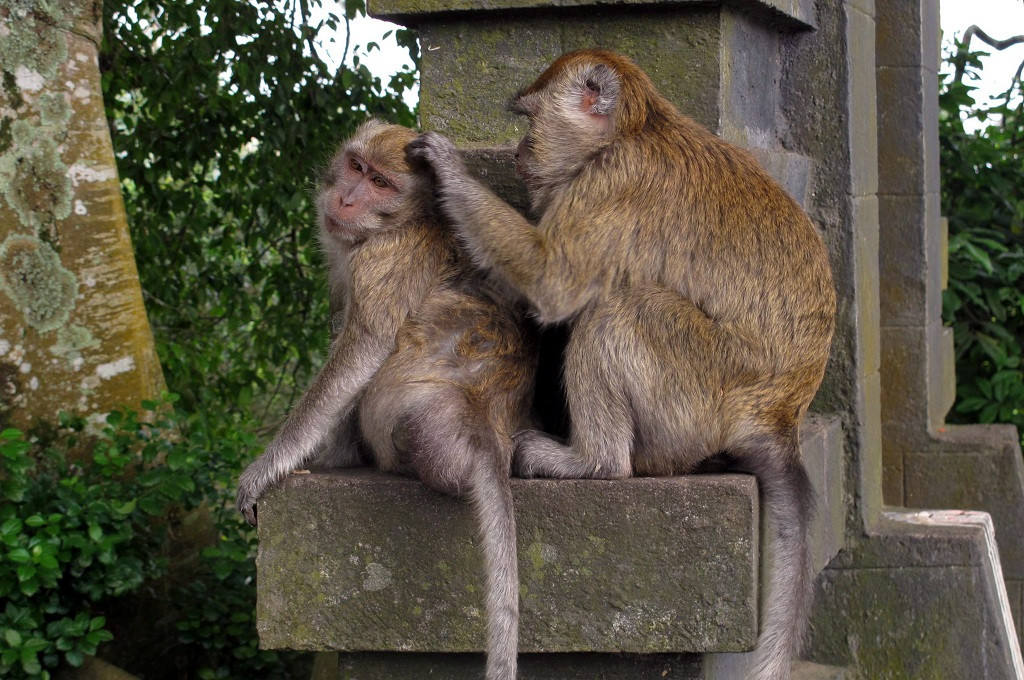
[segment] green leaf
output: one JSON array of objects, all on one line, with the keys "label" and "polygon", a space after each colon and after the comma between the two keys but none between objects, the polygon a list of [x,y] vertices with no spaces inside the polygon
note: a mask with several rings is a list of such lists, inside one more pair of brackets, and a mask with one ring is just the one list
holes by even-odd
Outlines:
[{"label": "green leaf", "polygon": [[20,648],[22,645],[22,636],[18,631],[11,628],[5,628],[3,632],[6,643],[13,648]]}]

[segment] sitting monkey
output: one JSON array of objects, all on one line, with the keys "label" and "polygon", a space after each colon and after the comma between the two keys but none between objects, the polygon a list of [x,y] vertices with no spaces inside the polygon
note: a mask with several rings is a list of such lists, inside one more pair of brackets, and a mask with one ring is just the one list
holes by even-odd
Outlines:
[{"label": "sitting monkey", "polygon": [[317,197],[320,237],[328,259],[331,306],[343,309],[344,326],[332,344],[328,360],[265,452],[242,473],[236,505],[252,525],[256,523],[256,502],[268,487],[306,462],[320,448],[319,463],[347,467],[357,462],[356,429],[378,469],[414,475],[437,491],[470,499],[479,520],[486,568],[487,680],[510,680],[515,677],[518,630],[518,583],[515,526],[509,480],[514,432],[527,426],[536,359],[533,343],[522,323],[522,314],[477,273],[456,246],[454,235],[437,216],[430,177],[407,165],[405,147],[417,135],[407,128],[371,121],[361,126],[333,157]]},{"label": "sitting monkey", "polygon": [[563,55],[514,99],[513,110],[529,118],[530,129],[516,151],[516,170],[527,186],[539,221],[535,226],[468,174],[451,141],[431,132],[414,141],[409,151],[433,167],[443,208],[475,263],[524,296],[541,322],[572,324],[563,369],[572,427],[567,445],[532,430],[517,435],[516,470],[525,476],[614,478],[694,472],[718,454],[757,477],[774,534],[762,629],[750,679],[788,679],[805,624],[812,586],[807,535],[814,495],[798,449],[798,428],[823,378],[834,328],[835,296],[827,253],[820,235],[796,202],[743,150],[723,141],[681,113],[657,92],[648,76],[627,58],[604,50],[583,50]]}]

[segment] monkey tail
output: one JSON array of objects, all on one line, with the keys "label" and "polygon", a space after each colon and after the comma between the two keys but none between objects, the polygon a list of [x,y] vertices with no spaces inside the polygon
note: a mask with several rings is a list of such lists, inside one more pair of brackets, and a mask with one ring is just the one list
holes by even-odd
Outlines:
[{"label": "monkey tail", "polygon": [[794,428],[792,434],[781,439],[764,440],[731,452],[741,468],[755,475],[758,480],[767,514],[771,536],[768,548],[769,565],[760,636],[747,680],[789,680],[792,663],[801,650],[812,597],[812,572],[808,529],[814,513],[815,495],[808,475],[800,458],[797,432]]},{"label": "monkey tail", "polygon": [[508,465],[502,467],[500,463],[511,459],[512,442],[491,431],[475,452],[470,491],[470,500],[478,518],[487,580],[486,587],[487,653],[486,680],[514,680],[517,672],[519,605],[519,585],[516,540],[516,528]]}]

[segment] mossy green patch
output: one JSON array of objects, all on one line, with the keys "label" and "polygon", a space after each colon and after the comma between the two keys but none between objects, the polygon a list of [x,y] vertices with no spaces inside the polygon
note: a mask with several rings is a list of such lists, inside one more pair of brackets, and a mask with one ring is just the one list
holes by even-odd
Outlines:
[{"label": "mossy green patch", "polygon": [[47,244],[35,237],[22,234],[11,234],[0,246],[0,290],[8,296],[24,316],[27,323],[41,332],[55,330],[67,322],[74,307],[77,294],[77,280],[74,274],[63,266],[57,253]]}]

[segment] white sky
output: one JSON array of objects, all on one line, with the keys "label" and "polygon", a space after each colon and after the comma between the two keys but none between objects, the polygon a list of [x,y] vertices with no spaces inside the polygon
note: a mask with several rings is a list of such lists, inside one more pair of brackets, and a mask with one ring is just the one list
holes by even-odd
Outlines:
[{"label": "white sky", "polygon": [[[1024,0],[943,0],[940,6],[944,48],[950,45],[953,34],[959,37],[972,24],[977,24],[996,40],[1024,33]],[[387,31],[401,28],[393,24],[362,16],[352,23],[352,44],[364,46],[369,42],[379,42],[381,49],[369,53],[361,52],[361,59],[375,75],[386,81],[390,75],[411,65],[407,52],[398,46],[393,35],[384,41],[381,36]],[[992,55],[983,59],[983,79],[979,84],[979,91],[975,93],[978,100],[1005,91],[1016,69],[1024,58],[1024,44],[1019,44],[998,52],[975,38],[971,48],[988,50]],[[417,91],[406,98],[412,103],[419,97]],[[343,42],[336,48],[340,54]],[[325,0],[329,6],[332,0]]]},{"label": "white sky", "polygon": [[[995,40],[1003,40],[1015,35],[1024,34],[1024,0],[944,0],[940,6],[940,11],[944,51],[951,46],[954,33],[959,39],[970,25],[976,24]],[[971,44],[971,50],[989,52],[990,56],[982,58],[982,80],[973,84],[980,88],[974,93],[976,101],[984,101],[984,97],[996,95],[1005,92],[1017,68],[1024,59],[1024,44],[1018,44],[1001,51],[989,47],[975,36]]]}]

